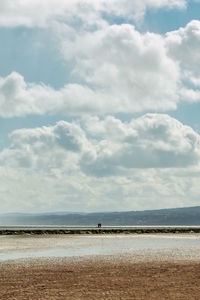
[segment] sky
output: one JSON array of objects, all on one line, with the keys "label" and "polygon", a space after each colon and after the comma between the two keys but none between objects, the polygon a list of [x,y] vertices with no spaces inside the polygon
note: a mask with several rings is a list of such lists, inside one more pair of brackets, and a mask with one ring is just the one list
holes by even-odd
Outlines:
[{"label": "sky", "polygon": [[141,210],[196,206],[200,205],[200,21],[200,0],[31,0],[1,0],[0,5],[0,194],[1,212],[55,212],[59,211],[88,212]]}]

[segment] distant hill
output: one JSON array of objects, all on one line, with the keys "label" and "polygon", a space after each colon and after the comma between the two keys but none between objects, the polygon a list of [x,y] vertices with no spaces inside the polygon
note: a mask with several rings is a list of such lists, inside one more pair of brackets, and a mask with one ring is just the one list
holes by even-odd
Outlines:
[{"label": "distant hill", "polygon": [[95,225],[100,222],[103,225],[111,225],[115,226],[120,225],[200,225],[200,206],[195,207],[179,208],[170,209],[152,210],[139,211],[117,212],[91,213],[71,213],[67,212],[36,214],[15,213],[5,214],[0,215],[0,225],[72,225],[77,226],[81,225],[85,226],[90,225],[90,226]]}]

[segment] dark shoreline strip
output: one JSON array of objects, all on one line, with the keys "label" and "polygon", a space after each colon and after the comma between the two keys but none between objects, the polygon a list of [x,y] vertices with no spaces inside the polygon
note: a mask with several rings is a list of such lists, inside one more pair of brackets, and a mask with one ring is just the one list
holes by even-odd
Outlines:
[{"label": "dark shoreline strip", "polygon": [[30,228],[24,229],[19,229],[15,228],[11,229],[1,229],[0,231],[0,235],[18,235],[29,234],[33,235],[44,234],[87,234],[85,235],[94,234],[143,234],[170,233],[176,234],[185,233],[200,233],[200,228],[191,228],[193,227],[187,228],[181,228],[174,227],[170,228],[140,228],[124,229],[106,228],[96,229],[98,228],[86,229],[78,229],[74,228],[70,229],[69,228],[63,229],[46,229],[42,228],[34,229]]}]

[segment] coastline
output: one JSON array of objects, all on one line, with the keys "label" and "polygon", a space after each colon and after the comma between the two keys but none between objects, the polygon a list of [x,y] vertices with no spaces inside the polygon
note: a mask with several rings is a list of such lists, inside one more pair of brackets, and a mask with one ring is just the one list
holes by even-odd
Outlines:
[{"label": "coastline", "polygon": [[[143,300],[186,300],[199,299],[200,291],[200,243],[195,246],[192,246],[169,249],[147,249],[140,251],[136,250],[130,253],[125,253],[110,255],[94,255],[63,257],[26,258],[13,260],[0,261],[0,299],[11,300],[15,299],[20,300],[29,299],[33,300],[60,299],[68,299],[115,300],[121,299],[126,300]],[[38,247],[54,246],[62,246],[65,241],[64,235],[45,235],[37,235],[38,239],[30,235],[25,235],[24,238],[15,236],[2,236],[2,251],[13,251],[18,244],[19,250],[26,245],[28,251],[34,246],[35,251]],[[196,234],[188,234],[186,238],[193,237],[200,241],[200,235]],[[74,235],[70,236],[66,235],[67,240],[73,240]],[[177,238],[175,234],[165,235],[166,236]],[[177,235],[181,239],[186,237],[186,235]],[[107,235],[107,239],[113,239],[112,236]],[[96,239],[93,235],[91,240]],[[81,240],[85,238],[80,235]],[[156,233],[153,237],[158,236]],[[140,235],[141,238],[146,236]]]}]

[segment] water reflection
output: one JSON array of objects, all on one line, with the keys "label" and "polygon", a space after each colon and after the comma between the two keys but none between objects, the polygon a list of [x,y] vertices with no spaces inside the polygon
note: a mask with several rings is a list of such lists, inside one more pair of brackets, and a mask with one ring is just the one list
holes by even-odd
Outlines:
[{"label": "water reflection", "polygon": [[[51,257],[67,257],[93,255],[105,255],[129,253],[140,250],[167,249],[171,249],[194,246],[200,246],[200,238],[182,237],[168,237],[164,236],[160,237],[150,236],[98,236],[78,236],[80,237],[62,238],[64,237],[50,238],[52,237],[44,238],[39,238],[33,237],[29,239],[20,237],[17,240],[16,237],[10,237],[7,239],[11,246],[13,240],[13,248],[11,247],[6,251],[5,249],[0,251],[0,261],[11,260],[22,258]],[[6,238],[1,242],[6,243]],[[16,245],[18,241],[20,245]],[[30,246],[26,248],[26,244]]]}]

